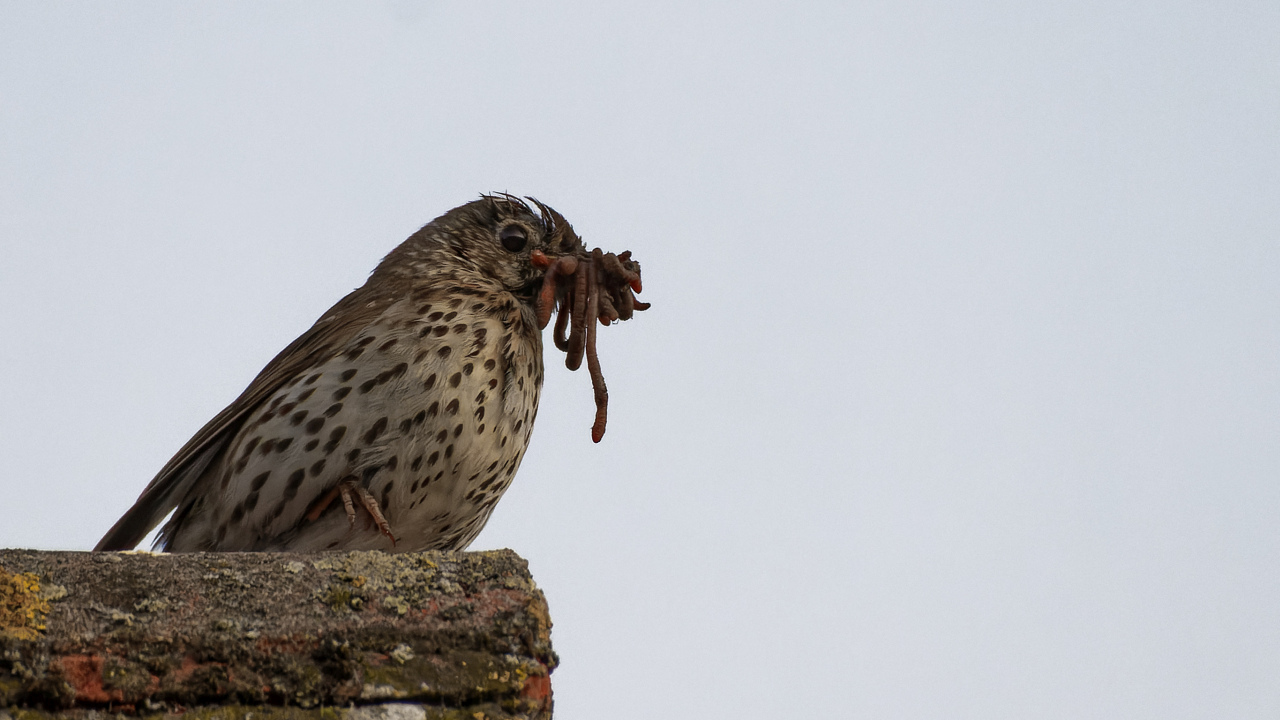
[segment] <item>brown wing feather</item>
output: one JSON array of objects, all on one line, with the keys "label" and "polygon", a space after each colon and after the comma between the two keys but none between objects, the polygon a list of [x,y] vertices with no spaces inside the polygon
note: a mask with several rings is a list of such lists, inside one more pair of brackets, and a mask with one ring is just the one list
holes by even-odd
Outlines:
[{"label": "brown wing feather", "polygon": [[93,550],[100,551],[128,550],[134,547],[176,506],[238,431],[244,420],[292,378],[330,357],[356,334],[380,316],[396,297],[396,293],[383,291],[375,296],[367,283],[340,300],[307,331],[283,350],[265,367],[240,396],[199,430],[158,473],[131,507],[102,538]]}]

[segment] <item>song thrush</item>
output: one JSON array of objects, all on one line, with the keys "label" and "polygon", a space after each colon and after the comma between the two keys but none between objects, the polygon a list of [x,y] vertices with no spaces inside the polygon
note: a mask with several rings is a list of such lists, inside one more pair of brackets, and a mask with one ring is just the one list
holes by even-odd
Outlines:
[{"label": "song thrush", "polygon": [[[316,551],[330,549],[463,549],[478,535],[521,463],[536,416],[543,373],[541,330],[552,308],[539,306],[539,299],[563,302],[588,276],[553,278],[573,275],[580,257],[589,268],[593,260],[562,215],[534,200],[538,211],[511,195],[483,196],[432,221],[387,255],[364,285],[342,299],[265,367],[238,399],[204,426],[153,479],[133,506],[101,540],[95,550],[131,549],[172,510],[156,544],[170,551]],[[638,268],[625,253],[608,260],[624,296],[614,295],[613,306],[635,303],[626,284],[639,291]],[[584,319],[593,344],[596,316]],[[607,273],[597,250],[595,273]],[[613,310],[599,314],[602,322],[619,317]],[[582,319],[573,320],[582,346]],[[583,306],[582,292],[568,304]]]}]

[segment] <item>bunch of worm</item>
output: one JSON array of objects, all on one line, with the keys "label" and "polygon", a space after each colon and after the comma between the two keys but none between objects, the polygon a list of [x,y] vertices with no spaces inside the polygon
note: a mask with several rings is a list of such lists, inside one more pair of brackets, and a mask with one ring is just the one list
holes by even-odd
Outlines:
[{"label": "bunch of worm", "polygon": [[630,319],[636,311],[646,310],[651,306],[635,298],[642,289],[639,263],[631,259],[630,250],[620,254],[604,253],[597,247],[588,253],[582,252],[553,258],[535,250],[531,258],[535,266],[546,268],[543,285],[537,299],[538,326],[545,329],[554,310],[557,316],[553,336],[556,347],[566,353],[566,368],[577,371],[585,355],[594,393],[596,415],[591,430],[593,441],[598,443],[603,437],[607,420],[608,393],[601,370],[596,347],[597,319],[602,326]]}]

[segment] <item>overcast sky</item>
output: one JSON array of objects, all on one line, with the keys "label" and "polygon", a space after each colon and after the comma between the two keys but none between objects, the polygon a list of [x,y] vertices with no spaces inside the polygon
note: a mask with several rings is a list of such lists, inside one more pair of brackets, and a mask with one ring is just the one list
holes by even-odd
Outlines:
[{"label": "overcast sky", "polygon": [[591,246],[636,252],[653,310],[599,334],[611,405],[608,436],[593,446],[590,378],[566,371],[554,349],[533,442],[518,476],[473,548],[512,547],[527,559],[550,604],[562,665],[553,676],[558,718],[1277,718],[1280,704],[1280,3],[1262,2],[506,3],[0,2],[0,504],[0,546],[88,550],[186,439],[238,394],[264,364],[423,223],[487,190],[535,195],[563,213]]}]

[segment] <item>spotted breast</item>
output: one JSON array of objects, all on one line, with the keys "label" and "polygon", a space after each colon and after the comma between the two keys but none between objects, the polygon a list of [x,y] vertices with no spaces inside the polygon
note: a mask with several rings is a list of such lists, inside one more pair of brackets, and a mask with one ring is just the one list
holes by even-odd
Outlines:
[{"label": "spotted breast", "polygon": [[[211,499],[193,498],[190,521],[170,539],[169,550],[310,550],[386,548],[388,539],[373,520],[377,511],[404,550],[449,549],[466,547],[480,531],[517,470],[530,438],[543,372],[540,336],[513,330],[525,322],[515,304],[492,296],[452,297],[439,293],[397,303],[324,363],[292,378],[239,433],[212,473],[219,478]],[[375,505],[353,530],[347,512],[336,512],[342,482],[369,493]]]}]

